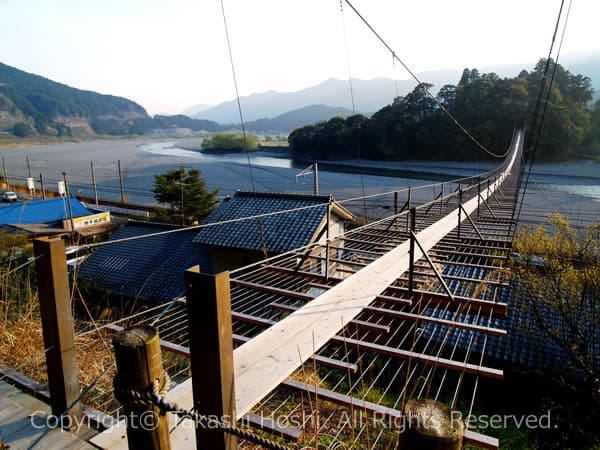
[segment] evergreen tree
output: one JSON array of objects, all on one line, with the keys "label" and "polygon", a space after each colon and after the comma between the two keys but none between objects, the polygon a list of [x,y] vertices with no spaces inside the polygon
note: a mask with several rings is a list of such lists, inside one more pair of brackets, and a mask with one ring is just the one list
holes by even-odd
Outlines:
[{"label": "evergreen tree", "polygon": [[172,223],[188,224],[199,221],[208,215],[216,205],[215,197],[218,192],[218,188],[207,193],[205,180],[201,176],[201,169],[192,169],[188,171],[182,166],[178,169],[172,169],[155,176],[154,186],[152,190],[155,199],[160,203],[168,206],[168,211],[156,211],[154,219]]}]

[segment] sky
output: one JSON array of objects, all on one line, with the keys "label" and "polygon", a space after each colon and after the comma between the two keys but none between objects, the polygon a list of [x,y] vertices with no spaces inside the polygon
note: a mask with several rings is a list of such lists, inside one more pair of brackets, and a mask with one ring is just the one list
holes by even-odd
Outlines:
[{"label": "sky", "polygon": [[[176,114],[196,104],[215,104],[235,98],[235,90],[220,0],[0,0],[0,62],[79,88],[128,98],[142,105],[150,114],[165,113]],[[339,0],[223,0],[239,93],[243,96],[268,91],[291,92],[315,85],[331,77],[368,79],[380,77],[407,79],[409,75],[344,1],[342,10]],[[349,0],[352,4],[414,73],[449,68],[483,68],[490,65],[521,63],[526,67],[548,54],[561,0]],[[600,50],[597,28],[600,15],[600,0],[573,0],[560,56]],[[566,0],[563,12],[563,19],[570,3]]]}]

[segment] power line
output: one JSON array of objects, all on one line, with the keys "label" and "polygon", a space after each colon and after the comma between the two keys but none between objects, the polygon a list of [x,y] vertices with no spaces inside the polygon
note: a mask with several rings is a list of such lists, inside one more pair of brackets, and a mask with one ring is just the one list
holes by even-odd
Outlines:
[{"label": "power line", "polygon": [[[240,118],[240,122],[242,130],[243,141],[247,159],[252,188],[252,192],[256,192],[255,184],[252,167],[248,146],[240,99],[234,63],[228,30],[225,10],[223,0],[221,0],[222,18],[223,16],[224,25],[232,72],[236,95],[236,99]],[[262,248],[265,259],[268,258],[266,243],[262,221],[259,217],[258,222],[257,220],[260,235]]]},{"label": "power line", "polygon": [[504,154],[498,154],[488,149],[482,144],[456,119],[434,95],[428,90],[426,86],[397,55],[396,53],[349,1],[350,0],[344,0],[363,22],[386,48],[391,53],[393,58],[397,60],[418,84],[419,86],[436,104],[449,118],[466,136],[482,150],[494,157],[499,159],[504,158],[509,154],[510,148]]}]

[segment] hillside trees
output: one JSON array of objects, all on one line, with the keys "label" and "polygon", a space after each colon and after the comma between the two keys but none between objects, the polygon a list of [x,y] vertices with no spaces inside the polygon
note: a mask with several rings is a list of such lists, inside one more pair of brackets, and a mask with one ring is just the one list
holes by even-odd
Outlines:
[{"label": "hillside trees", "polygon": [[357,129],[342,125],[344,121],[340,117],[295,130],[290,135],[288,141],[295,157],[307,159],[348,159],[356,157],[355,147],[347,142],[360,142],[360,157],[384,160],[427,159],[462,160],[477,160],[490,158],[444,114],[440,105],[462,124],[479,142],[496,153],[503,153],[509,144],[514,127],[530,124],[546,65],[552,70],[556,68],[552,90],[543,92],[542,99],[548,98],[544,117],[545,121],[536,156],[537,160],[557,161],[600,154],[600,143],[594,131],[600,124],[588,107],[592,94],[590,78],[580,75],[574,75],[552,61],[541,59],[531,73],[523,70],[516,78],[500,78],[495,73],[483,74],[476,69],[465,69],[458,84],[442,86],[434,101],[424,88],[432,85],[418,86],[406,96],[394,99],[393,103],[379,110],[361,124],[358,138],[347,139],[351,129],[356,134]]},{"label": "hillside trees", "polygon": [[187,224],[199,221],[208,215],[216,205],[215,197],[218,192],[218,188],[208,193],[205,181],[201,176],[201,169],[192,169],[188,171],[184,166],[177,169],[172,169],[155,176],[153,189],[154,197],[159,203],[168,206],[168,210],[157,210],[153,219],[165,222]]}]

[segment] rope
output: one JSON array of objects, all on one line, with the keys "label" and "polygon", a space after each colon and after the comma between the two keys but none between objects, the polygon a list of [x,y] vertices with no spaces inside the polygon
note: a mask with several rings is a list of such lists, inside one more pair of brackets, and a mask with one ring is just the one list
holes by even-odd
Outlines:
[{"label": "rope", "polygon": [[169,412],[176,414],[179,418],[193,418],[199,427],[215,429],[234,435],[238,437],[269,449],[278,450],[289,450],[288,447],[232,425],[223,422],[212,417],[204,415],[192,410],[187,410],[180,408],[177,404],[168,402],[165,398],[171,384],[170,378],[166,372],[163,372],[162,383],[157,379],[144,391],[132,389],[127,389],[122,387],[116,375],[113,381],[115,398],[124,405],[129,407],[154,406],[160,409],[162,414]]}]

